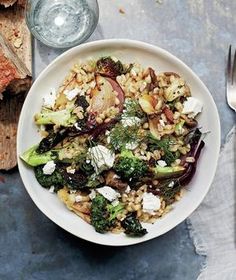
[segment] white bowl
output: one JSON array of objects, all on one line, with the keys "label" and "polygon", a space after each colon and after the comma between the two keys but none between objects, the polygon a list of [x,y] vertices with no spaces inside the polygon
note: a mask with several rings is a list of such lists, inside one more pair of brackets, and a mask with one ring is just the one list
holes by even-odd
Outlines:
[{"label": "white bowl", "polygon": [[207,136],[205,140],[206,145],[201,154],[198,164],[196,173],[190,184],[187,187],[188,190],[182,199],[174,205],[173,210],[154,224],[144,224],[149,232],[144,237],[138,238],[132,238],[128,237],[124,234],[100,234],[95,232],[94,228],[66,208],[64,204],[58,199],[56,195],[53,195],[39,185],[35,178],[33,170],[27,166],[18,158],[19,171],[26,189],[34,202],[41,211],[50,219],[61,227],[74,235],[89,241],[100,244],[116,246],[136,244],[159,236],[167,232],[186,219],[200,204],[210,188],[216,169],[220,146],[220,127],[219,118],[216,106],[211,95],[206,87],[191,69],[177,58],[161,48],[141,42],[121,39],[115,39],[113,40],[105,40],[92,42],[78,46],[64,53],[52,62],[37,78],[28,94],[21,112],[18,129],[17,140],[17,152],[18,156],[34,144],[39,142],[40,138],[33,120],[34,114],[40,110],[42,103],[42,96],[49,92],[50,88],[59,86],[73,64],[79,59],[84,60],[94,57],[100,57],[106,55],[113,55],[125,62],[138,62],[145,66],[150,66],[158,72],[167,71],[171,71],[179,73],[187,82],[190,86],[192,95],[201,100],[204,105],[203,111],[199,117],[199,124],[202,128],[202,131],[212,131]]}]

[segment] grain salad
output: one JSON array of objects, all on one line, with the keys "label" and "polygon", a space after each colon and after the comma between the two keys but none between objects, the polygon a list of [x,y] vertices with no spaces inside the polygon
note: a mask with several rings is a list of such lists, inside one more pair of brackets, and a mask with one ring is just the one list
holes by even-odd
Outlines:
[{"label": "grain salad", "polygon": [[97,232],[102,233],[108,232],[117,233],[123,232],[129,236],[140,237],[146,234],[145,223],[153,223],[168,213],[176,202],[183,196],[185,188],[195,174],[198,159],[204,145],[203,135],[198,127],[196,117],[202,110],[202,102],[191,95],[191,91],[184,79],[174,72],[158,72],[150,67],[145,67],[137,63],[123,63],[118,58],[110,56],[76,63],[69,72],[67,76],[58,89],[51,89],[50,93],[43,97],[43,103],[41,111],[34,116],[35,123],[39,128],[42,138],[40,142],[27,150],[21,157],[34,170],[35,176],[40,185],[58,196],[65,206],[94,227]]}]

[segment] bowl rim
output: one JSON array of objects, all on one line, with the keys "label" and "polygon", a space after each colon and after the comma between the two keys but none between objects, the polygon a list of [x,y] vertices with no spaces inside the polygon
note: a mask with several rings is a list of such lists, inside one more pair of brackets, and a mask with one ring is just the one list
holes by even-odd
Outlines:
[{"label": "bowl rim", "polygon": [[80,45],[72,48],[61,54],[48,65],[39,75],[35,80],[25,100],[26,101],[28,96],[32,92],[46,72],[65,56],[69,55],[70,53],[82,51],[88,47],[97,47],[106,45],[113,46],[118,43],[126,46],[139,47],[148,51],[152,51],[157,52],[161,55],[166,56],[180,65],[180,67],[189,72],[201,87],[207,92],[216,115],[217,135],[215,143],[216,149],[215,151],[217,156],[212,169],[214,171],[209,179],[209,185],[201,192],[201,196],[195,202],[191,210],[178,216],[178,219],[169,225],[166,226],[164,230],[155,236],[151,235],[144,238],[128,238],[121,242],[117,243],[107,242],[99,240],[99,241],[89,239],[85,236],[79,236],[74,232],[72,232],[68,229],[55,217],[52,219],[49,212],[42,202],[36,197],[29,186],[27,185],[26,180],[23,175],[24,164],[19,157],[20,143],[21,141],[19,137],[22,125],[25,119],[23,114],[26,109],[26,102],[24,102],[21,112],[18,125],[17,134],[17,161],[20,175],[25,188],[35,204],[43,214],[56,224],[68,232],[84,240],[101,245],[112,246],[128,246],[140,243],[153,239],[162,235],[174,228],[181,223],[193,213],[199,206],[208,192],[213,181],[215,175],[220,152],[221,138],[221,131],[219,115],[217,107],[211,94],[205,85],[192,69],[174,55],[164,49],[145,42],[127,39],[105,39],[86,43]]}]

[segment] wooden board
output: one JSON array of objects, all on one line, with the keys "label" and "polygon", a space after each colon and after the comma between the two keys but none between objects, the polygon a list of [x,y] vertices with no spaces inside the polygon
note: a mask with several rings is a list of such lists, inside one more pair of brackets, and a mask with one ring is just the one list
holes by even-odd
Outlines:
[{"label": "wooden board", "polygon": [[[16,134],[18,121],[20,112],[25,98],[25,94],[22,94],[14,96],[10,96],[5,93],[4,99],[0,101],[0,170],[9,170],[16,166],[17,162],[16,147]],[[6,9],[4,8],[0,8],[0,32],[6,37],[13,47],[17,54],[25,64],[32,74],[32,58],[31,35],[26,25],[24,14],[24,8],[15,4],[14,6]]]}]

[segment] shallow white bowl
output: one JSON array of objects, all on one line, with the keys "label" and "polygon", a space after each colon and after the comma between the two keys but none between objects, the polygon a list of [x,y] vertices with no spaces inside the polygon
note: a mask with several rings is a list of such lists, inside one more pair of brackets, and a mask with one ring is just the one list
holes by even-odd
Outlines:
[{"label": "shallow white bowl", "polygon": [[149,233],[141,238],[130,238],[123,234],[102,234],[96,233],[92,226],[88,224],[67,209],[57,197],[40,186],[36,180],[32,169],[27,166],[18,158],[19,171],[26,189],[34,202],[41,211],[50,219],[58,225],[74,235],[89,241],[100,244],[116,246],[136,244],[159,236],[167,232],[186,219],[199,205],[207,193],[212,182],[216,169],[220,146],[220,127],[219,118],[216,106],[209,91],[193,71],[177,58],[166,51],[160,48],[142,42],[119,39],[113,40],[107,40],[97,41],[81,45],[70,50],[64,53],[51,63],[40,75],[34,83],[25,101],[21,114],[19,122],[17,140],[17,152],[18,156],[34,144],[39,142],[40,138],[33,120],[34,114],[40,110],[42,103],[42,97],[53,87],[58,87],[72,66],[78,59],[85,60],[89,58],[98,58],[105,55],[112,55],[117,57],[124,62],[138,62],[145,66],[150,66],[158,72],[165,71],[172,71],[178,73],[186,80],[190,87],[193,96],[201,100],[204,105],[203,111],[199,118],[199,123],[203,131],[212,131],[207,136],[205,140],[206,145],[202,152],[198,164],[196,173],[192,181],[187,187],[188,190],[182,199],[174,205],[174,209],[164,217],[152,225],[144,224]]}]

